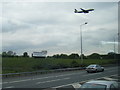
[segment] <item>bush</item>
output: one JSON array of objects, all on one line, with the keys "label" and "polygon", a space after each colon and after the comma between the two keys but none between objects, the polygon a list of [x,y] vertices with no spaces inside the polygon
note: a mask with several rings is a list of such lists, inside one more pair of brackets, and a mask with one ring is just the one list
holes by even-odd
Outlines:
[{"label": "bush", "polygon": [[71,67],[79,67],[79,65],[77,61],[73,60],[71,63]]}]

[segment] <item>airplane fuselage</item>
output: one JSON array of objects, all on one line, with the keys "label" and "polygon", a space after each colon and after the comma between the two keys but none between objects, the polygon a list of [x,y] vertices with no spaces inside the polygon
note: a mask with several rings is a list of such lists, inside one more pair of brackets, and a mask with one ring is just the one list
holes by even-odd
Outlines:
[{"label": "airplane fuselage", "polygon": [[84,13],[89,13],[89,11],[83,10]]},{"label": "airplane fuselage", "polygon": [[76,8],[74,12],[77,13],[89,13],[89,11],[93,11],[95,9],[91,9],[85,10],[81,8],[80,7],[81,11],[77,11]]}]

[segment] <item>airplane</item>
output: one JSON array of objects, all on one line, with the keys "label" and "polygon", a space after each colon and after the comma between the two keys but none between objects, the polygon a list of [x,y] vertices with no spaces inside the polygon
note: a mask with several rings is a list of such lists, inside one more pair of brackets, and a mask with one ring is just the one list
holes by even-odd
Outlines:
[{"label": "airplane", "polygon": [[93,11],[95,9],[89,9],[87,10],[80,8],[82,11],[78,11],[76,8],[74,12],[77,13],[89,13],[89,11]]}]

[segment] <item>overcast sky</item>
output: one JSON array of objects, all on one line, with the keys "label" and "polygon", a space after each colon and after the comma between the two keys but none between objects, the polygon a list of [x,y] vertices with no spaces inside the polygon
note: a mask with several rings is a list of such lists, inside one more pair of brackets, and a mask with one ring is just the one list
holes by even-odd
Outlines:
[{"label": "overcast sky", "polygon": [[[31,55],[32,52],[37,51],[47,50],[49,55],[65,53],[64,54],[78,53],[80,54],[80,25],[86,23],[84,22],[88,22],[88,24],[84,25],[81,26],[81,29],[83,33],[83,53],[86,55],[93,53],[107,54],[109,52],[114,50],[114,37],[115,39],[116,53],[117,51],[117,47],[118,21],[118,3],[116,2],[6,2],[2,3],[2,14],[0,17],[0,23],[2,26],[2,49],[3,51],[7,51],[11,50],[15,52],[20,55],[21,54],[22,56],[23,52],[27,52]],[[87,9],[91,8],[95,10],[87,14],[81,13],[77,14],[73,13],[75,8],[79,10],[81,8]]]}]

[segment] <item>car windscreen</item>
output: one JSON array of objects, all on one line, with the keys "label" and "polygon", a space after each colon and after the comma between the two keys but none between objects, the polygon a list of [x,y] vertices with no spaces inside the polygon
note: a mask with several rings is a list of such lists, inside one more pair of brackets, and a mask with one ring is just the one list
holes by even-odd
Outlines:
[{"label": "car windscreen", "polygon": [[91,67],[95,67],[95,65],[92,65],[88,66],[88,68]]},{"label": "car windscreen", "polygon": [[92,83],[86,83],[82,85],[81,88],[91,88],[95,89],[106,90],[106,87],[108,86],[105,85]]}]

